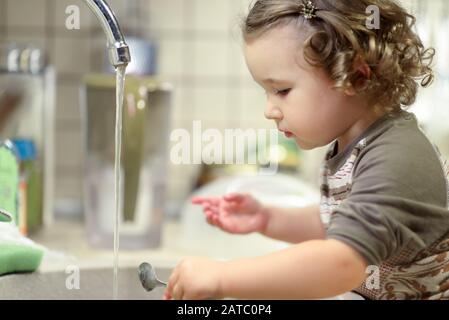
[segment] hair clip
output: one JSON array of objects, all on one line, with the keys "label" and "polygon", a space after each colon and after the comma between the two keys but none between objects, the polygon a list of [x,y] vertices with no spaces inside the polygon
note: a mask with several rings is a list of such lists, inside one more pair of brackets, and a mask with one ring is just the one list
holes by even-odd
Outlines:
[{"label": "hair clip", "polygon": [[300,10],[300,14],[304,16],[304,18],[309,19],[315,18],[317,9],[312,2],[313,1],[308,0],[307,1],[303,1],[303,3]]}]

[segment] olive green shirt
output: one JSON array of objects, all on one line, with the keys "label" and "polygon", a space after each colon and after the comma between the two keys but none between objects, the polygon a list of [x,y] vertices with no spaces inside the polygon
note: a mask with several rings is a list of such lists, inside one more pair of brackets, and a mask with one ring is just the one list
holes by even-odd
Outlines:
[{"label": "olive green shirt", "polygon": [[339,143],[335,141],[330,147],[322,167],[321,182],[321,213],[327,229],[327,237],[340,240],[357,250],[369,265],[377,265],[396,255],[404,249],[408,249],[409,255],[405,260],[413,261],[417,253],[429,246],[449,232],[448,187],[448,170],[438,151],[421,130],[414,114],[404,111],[395,115],[386,115],[380,118],[340,153],[335,155]]}]

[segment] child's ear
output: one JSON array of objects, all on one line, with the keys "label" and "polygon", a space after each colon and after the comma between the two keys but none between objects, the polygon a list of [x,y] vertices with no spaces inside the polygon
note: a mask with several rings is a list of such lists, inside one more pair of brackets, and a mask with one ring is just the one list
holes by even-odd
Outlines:
[{"label": "child's ear", "polygon": [[349,88],[344,91],[346,95],[351,96],[352,96],[356,95],[356,91],[355,88],[363,88],[367,85],[367,81],[371,78],[371,70],[367,63],[366,63],[360,55],[357,55],[357,56],[354,60],[353,68],[355,69],[358,76],[353,84],[353,86]]},{"label": "child's ear", "polygon": [[359,71],[359,73],[363,75],[366,79],[370,79],[371,77],[371,70],[370,68],[364,59],[359,55],[356,56],[354,63],[354,69],[358,71]]}]

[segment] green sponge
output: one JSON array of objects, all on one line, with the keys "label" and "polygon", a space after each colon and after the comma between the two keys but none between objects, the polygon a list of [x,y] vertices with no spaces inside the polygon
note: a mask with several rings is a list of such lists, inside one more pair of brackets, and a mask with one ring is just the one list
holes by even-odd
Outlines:
[{"label": "green sponge", "polygon": [[0,222],[10,222],[12,220],[11,215],[12,214],[10,214],[4,210],[2,209],[0,209]]},{"label": "green sponge", "polygon": [[27,245],[15,244],[0,244],[0,275],[12,273],[25,272],[31,272],[36,270],[39,266],[42,260],[43,255],[43,251],[41,249]]}]

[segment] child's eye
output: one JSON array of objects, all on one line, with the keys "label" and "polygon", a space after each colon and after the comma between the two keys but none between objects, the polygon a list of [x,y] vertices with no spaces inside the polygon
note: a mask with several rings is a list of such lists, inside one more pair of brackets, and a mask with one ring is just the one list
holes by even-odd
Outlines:
[{"label": "child's eye", "polygon": [[289,93],[291,89],[286,89],[282,90],[277,90],[275,91],[277,95],[284,96],[285,96]]}]

